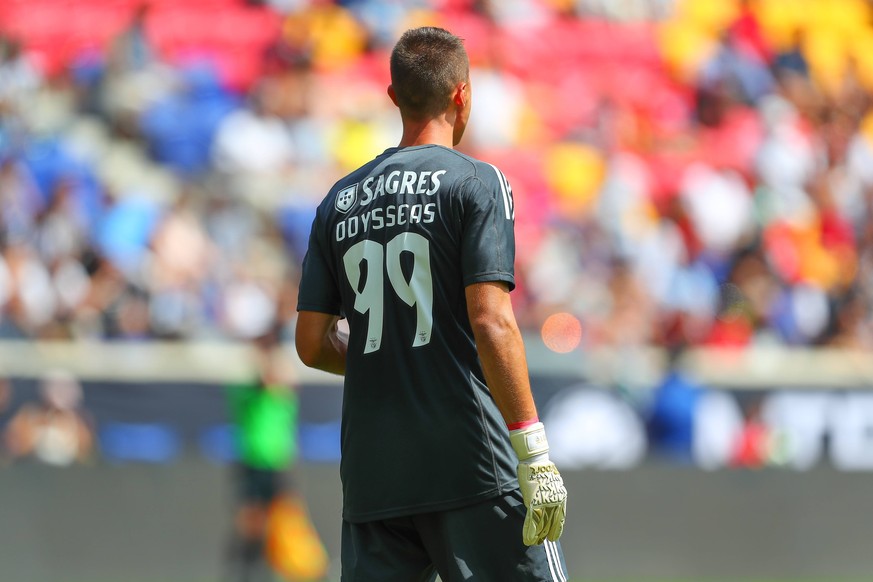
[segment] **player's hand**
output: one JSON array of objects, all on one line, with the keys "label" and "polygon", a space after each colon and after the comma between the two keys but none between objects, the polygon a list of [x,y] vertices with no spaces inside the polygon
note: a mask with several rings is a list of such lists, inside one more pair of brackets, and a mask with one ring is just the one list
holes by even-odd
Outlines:
[{"label": "player's hand", "polygon": [[526,545],[541,544],[544,540],[557,541],[563,531],[565,521],[567,492],[562,478],[555,465],[548,457],[548,446],[543,425],[538,422],[528,427],[510,432],[511,443],[519,459],[517,471],[520,488],[527,511],[523,529],[523,540]]}]

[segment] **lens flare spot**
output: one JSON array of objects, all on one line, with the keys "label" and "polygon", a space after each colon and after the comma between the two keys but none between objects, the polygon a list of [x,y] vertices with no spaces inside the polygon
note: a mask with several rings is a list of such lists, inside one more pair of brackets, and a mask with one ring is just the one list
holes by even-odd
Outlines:
[{"label": "lens flare spot", "polygon": [[580,345],[582,337],[582,325],[579,319],[570,313],[562,312],[550,315],[543,324],[541,331],[541,336],[544,343],[549,349],[557,353],[568,353],[575,349]]}]

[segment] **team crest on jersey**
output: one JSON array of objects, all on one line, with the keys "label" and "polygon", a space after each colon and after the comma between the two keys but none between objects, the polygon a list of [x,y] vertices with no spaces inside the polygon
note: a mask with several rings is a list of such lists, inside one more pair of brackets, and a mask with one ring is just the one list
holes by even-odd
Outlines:
[{"label": "team crest on jersey", "polygon": [[335,201],[335,206],[336,210],[342,213],[347,213],[353,206],[357,199],[357,183],[338,192]]}]

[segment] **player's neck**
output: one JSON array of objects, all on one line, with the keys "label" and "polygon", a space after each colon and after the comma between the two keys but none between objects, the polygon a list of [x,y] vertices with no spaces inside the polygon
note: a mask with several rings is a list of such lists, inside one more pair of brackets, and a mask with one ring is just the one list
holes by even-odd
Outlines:
[{"label": "player's neck", "polygon": [[403,134],[398,147],[409,147],[423,145],[440,145],[449,148],[453,148],[453,127],[442,119],[432,119],[430,120],[417,122],[404,120],[403,127]]}]

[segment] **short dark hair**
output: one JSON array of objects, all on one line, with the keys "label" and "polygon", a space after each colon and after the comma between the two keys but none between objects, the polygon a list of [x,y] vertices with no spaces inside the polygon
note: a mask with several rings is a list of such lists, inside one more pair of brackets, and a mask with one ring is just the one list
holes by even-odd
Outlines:
[{"label": "short dark hair", "polygon": [[395,45],[390,58],[391,81],[401,113],[413,119],[423,119],[436,116],[445,111],[449,106],[454,88],[469,79],[469,61],[462,39],[441,28],[433,27],[423,27],[407,30]]}]

